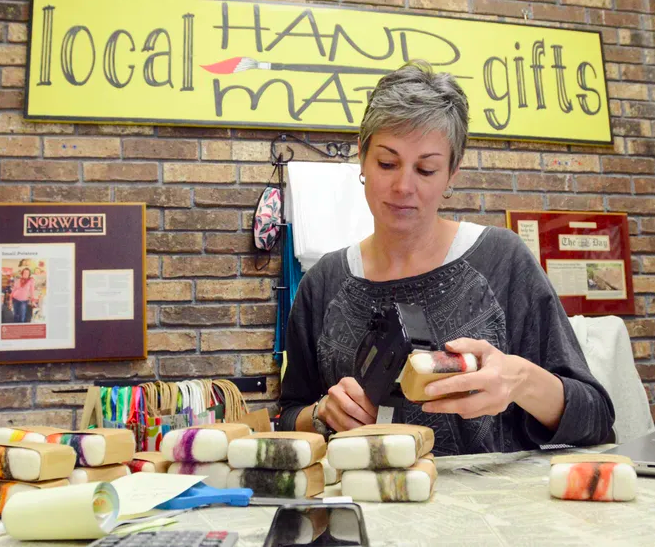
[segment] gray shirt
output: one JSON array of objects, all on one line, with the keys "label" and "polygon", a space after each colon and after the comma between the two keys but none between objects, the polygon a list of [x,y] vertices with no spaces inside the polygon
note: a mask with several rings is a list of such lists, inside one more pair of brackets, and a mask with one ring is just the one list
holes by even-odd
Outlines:
[{"label": "gray shirt", "polygon": [[343,377],[354,375],[354,355],[368,327],[372,308],[395,301],[423,306],[434,339],[442,349],[446,341],[461,337],[484,339],[505,353],[521,356],[558,376],[564,384],[565,409],[557,430],[552,432],[514,403],[498,415],[465,420],[457,415],[423,413],[420,405],[404,401],[404,422],[429,426],[435,431],[435,455],[446,455],[483,452],[505,452],[536,448],[546,444],[568,444],[585,445],[601,443],[607,438],[614,420],[614,409],[607,393],[591,374],[567,317],[544,271],[519,237],[509,230],[489,227],[461,257],[424,274],[394,281],[374,282],[353,275],[349,269],[346,249],[327,254],[302,278],[290,315],[287,330],[287,369],[282,383],[280,427],[286,430],[294,429],[297,416],[304,407],[313,404]]}]

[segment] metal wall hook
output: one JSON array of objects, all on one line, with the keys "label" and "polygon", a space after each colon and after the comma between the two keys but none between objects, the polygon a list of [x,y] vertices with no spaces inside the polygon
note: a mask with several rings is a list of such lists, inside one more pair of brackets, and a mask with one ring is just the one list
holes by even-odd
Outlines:
[{"label": "metal wall hook", "polygon": [[295,153],[293,149],[287,145],[286,149],[290,155],[285,159],[282,152],[278,153],[276,147],[276,142],[279,141],[286,142],[286,135],[280,135],[271,142],[271,163],[274,165],[285,165],[289,162],[293,160]]},{"label": "metal wall hook", "polygon": [[277,143],[286,143],[292,141],[305,147],[327,158],[339,158],[347,159],[356,156],[356,152],[351,154],[352,143],[346,142],[329,142],[325,144],[326,151],[317,147],[290,134],[281,134],[271,141],[271,161],[273,165],[284,165],[293,160],[295,154],[292,148],[287,145],[285,149],[289,152],[289,157],[285,158],[282,153],[277,152]]}]

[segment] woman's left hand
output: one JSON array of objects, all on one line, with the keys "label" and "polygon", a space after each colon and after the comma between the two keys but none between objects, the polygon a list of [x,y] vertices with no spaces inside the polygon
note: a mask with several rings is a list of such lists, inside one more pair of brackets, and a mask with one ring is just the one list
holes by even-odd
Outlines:
[{"label": "woman's left hand", "polygon": [[[502,412],[519,397],[528,373],[525,360],[517,356],[506,355],[486,341],[467,338],[461,338],[446,344],[446,350],[457,353],[472,353],[477,357],[480,367],[478,371],[454,376],[428,384],[426,394],[432,396],[459,394],[453,398],[441,399],[424,403],[422,407],[424,412],[435,413],[458,414],[465,419],[476,418],[485,415],[495,415]],[[472,390],[476,393],[469,394]]]}]

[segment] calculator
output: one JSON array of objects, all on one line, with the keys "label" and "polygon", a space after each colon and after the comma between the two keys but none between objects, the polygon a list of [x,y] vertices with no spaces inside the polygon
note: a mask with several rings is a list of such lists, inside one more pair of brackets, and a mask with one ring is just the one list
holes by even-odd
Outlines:
[{"label": "calculator", "polygon": [[217,531],[211,531],[207,532],[187,530],[178,531],[146,531],[123,535],[109,535],[92,543],[87,547],[233,547],[239,538],[237,532]]}]

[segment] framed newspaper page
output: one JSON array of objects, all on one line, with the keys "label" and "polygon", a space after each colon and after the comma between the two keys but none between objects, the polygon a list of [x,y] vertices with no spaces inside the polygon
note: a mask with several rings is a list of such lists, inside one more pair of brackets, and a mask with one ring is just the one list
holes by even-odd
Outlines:
[{"label": "framed newspaper page", "polygon": [[0,204],[0,264],[1,270],[0,363],[59,362],[99,360],[141,359],[146,357],[145,226],[145,204],[111,204],[73,203],[51,204]]},{"label": "framed newspaper page", "polygon": [[507,226],[520,236],[545,270],[568,315],[634,315],[634,299],[628,221],[625,213],[515,211],[514,211],[507,211]]}]

